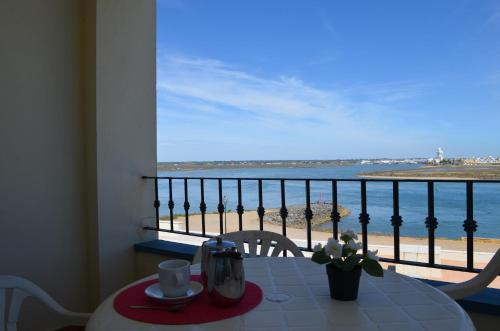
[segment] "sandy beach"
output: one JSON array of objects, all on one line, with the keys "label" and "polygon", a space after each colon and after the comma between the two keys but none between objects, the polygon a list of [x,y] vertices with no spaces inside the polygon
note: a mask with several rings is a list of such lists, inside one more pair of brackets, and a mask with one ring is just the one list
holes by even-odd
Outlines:
[{"label": "sandy beach", "polygon": [[[461,266],[466,266],[466,239],[460,239],[456,240],[440,238],[435,239],[436,263],[447,264]],[[401,273],[416,277],[455,282],[463,281],[471,278],[476,274],[402,265],[396,265],[397,271]],[[427,249],[427,238],[401,237],[400,241],[401,259],[426,262],[428,258]],[[496,250],[500,247],[500,239],[486,239],[476,238],[474,242],[474,267],[483,268],[491,258]],[[378,249],[379,255],[389,258],[393,257],[393,237],[389,235],[369,234],[368,238],[369,244],[369,249]],[[161,239],[200,245],[206,239],[197,237],[166,233],[160,233]],[[246,211],[243,216],[243,230],[259,230],[259,219],[256,211]],[[206,214],[205,218],[206,228],[206,233],[216,235],[220,233],[220,222],[218,214]],[[307,235],[305,229],[287,228],[287,236],[300,246],[307,246]],[[227,213],[226,222],[223,222],[224,232],[239,231],[238,215],[233,212]],[[189,215],[189,232],[202,232],[201,215]],[[312,231],[312,243],[325,242],[333,235],[328,232]],[[174,230],[185,231],[185,217],[179,217],[174,220]],[[282,233],[282,227],[264,222],[264,230]],[[170,220],[161,220],[161,228],[170,229]],[[500,289],[500,277],[498,277],[490,286]],[[311,253],[305,252],[306,257]]]},{"label": "sandy beach", "polygon": [[[476,238],[474,242],[475,251],[482,252],[495,252],[500,246],[500,239],[482,239]],[[465,250],[466,244],[466,240],[454,240],[450,239],[436,238],[435,244],[443,249],[456,250]],[[243,215],[243,230],[260,230],[258,214],[254,211],[246,211]],[[220,225],[219,214],[205,214],[206,232],[216,234],[220,233]],[[372,234],[369,233],[369,241],[371,245],[384,245],[393,246],[393,237],[388,235]],[[229,232],[238,231],[238,216],[234,211],[227,214],[227,228],[224,228],[224,232]],[[201,219],[201,214],[189,215],[189,227],[190,231],[201,232],[202,228]],[[306,240],[307,236],[305,229],[296,229],[287,227],[287,236],[294,239],[302,240]],[[400,237],[401,244],[416,245],[427,245],[427,238],[405,237]],[[333,235],[329,232],[317,231],[312,231],[312,241],[325,241]],[[264,222],[264,230],[280,233],[282,233],[282,227],[280,226]],[[185,230],[185,221],[184,217],[179,217],[174,220],[175,228],[181,231]],[[163,227],[169,228],[170,220],[162,220]]]}]

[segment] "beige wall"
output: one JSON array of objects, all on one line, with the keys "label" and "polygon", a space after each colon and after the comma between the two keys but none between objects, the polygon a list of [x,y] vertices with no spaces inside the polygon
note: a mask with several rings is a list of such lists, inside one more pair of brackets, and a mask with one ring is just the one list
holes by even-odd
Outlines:
[{"label": "beige wall", "polygon": [[[0,274],[15,274],[31,279],[48,291],[56,299],[72,309],[81,310],[87,308],[86,273],[85,213],[83,151],[83,127],[81,119],[82,84],[81,73],[81,25],[80,6],[78,2],[61,0],[44,2],[30,1],[28,6],[16,1],[2,1],[0,7],[0,227]],[[41,321],[46,315],[37,312],[36,319]],[[60,286],[62,279],[65,286]]]},{"label": "beige wall", "polygon": [[[140,179],[140,175],[156,173],[155,38],[155,2],[126,0],[57,0],[37,1],[1,0],[0,8],[0,274],[14,274],[33,280],[65,306],[75,310],[89,310],[96,302],[134,278],[134,259],[131,245],[154,235],[140,230],[140,220],[154,215],[151,184]],[[52,318],[28,303],[22,318],[36,324],[23,323],[21,329],[45,329],[49,324],[43,321]]]}]

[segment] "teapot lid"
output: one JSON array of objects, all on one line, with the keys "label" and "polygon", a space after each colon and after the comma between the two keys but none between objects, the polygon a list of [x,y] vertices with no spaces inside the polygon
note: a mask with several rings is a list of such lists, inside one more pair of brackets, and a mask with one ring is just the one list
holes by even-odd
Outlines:
[{"label": "teapot lid", "polygon": [[209,246],[211,248],[223,249],[228,248],[232,248],[236,247],[235,243],[231,241],[227,240],[223,240],[221,236],[217,236],[217,237],[211,239],[205,242],[205,245]]}]

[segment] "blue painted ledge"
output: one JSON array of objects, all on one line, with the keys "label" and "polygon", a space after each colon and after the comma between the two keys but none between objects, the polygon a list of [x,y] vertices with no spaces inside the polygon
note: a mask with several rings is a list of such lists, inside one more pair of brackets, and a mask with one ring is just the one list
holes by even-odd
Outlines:
[{"label": "blue painted ledge", "polygon": [[[193,258],[196,253],[199,246],[162,240],[154,240],[133,245],[136,252],[144,252],[156,254],[178,259],[184,259],[192,261]],[[500,316],[500,290],[498,289],[487,288],[477,294],[461,300],[456,301],[465,309],[469,311],[498,316]],[[422,281],[432,286],[438,287],[449,283],[435,280],[419,279]]]},{"label": "blue painted ledge", "polygon": [[[464,309],[468,311],[500,316],[500,289],[486,288],[477,294],[463,299],[457,300],[457,303],[461,305]],[[443,285],[450,284],[449,282],[438,281],[434,280],[420,279],[422,281],[432,286],[438,287]]]},{"label": "blue painted ledge", "polygon": [[160,240],[154,240],[146,242],[140,243],[134,245],[135,252],[144,252],[156,254],[170,257],[170,258],[192,260],[196,253],[199,246],[187,244],[168,241]]}]

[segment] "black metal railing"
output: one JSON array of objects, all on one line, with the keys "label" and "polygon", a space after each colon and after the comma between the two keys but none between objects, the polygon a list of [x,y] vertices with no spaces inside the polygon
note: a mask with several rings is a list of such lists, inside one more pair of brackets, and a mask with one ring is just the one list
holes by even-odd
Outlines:
[{"label": "black metal railing", "polygon": [[[207,210],[205,198],[205,181],[213,181],[217,182],[218,199],[217,212],[219,216],[219,233],[224,234],[224,214],[226,210],[223,193],[223,181],[231,181],[236,182],[237,194],[237,203],[236,210],[238,217],[238,229],[243,231],[243,215],[245,211],[242,196],[242,181],[251,181],[257,183],[258,200],[257,214],[259,218],[259,228],[263,231],[265,210],[263,200],[263,182],[279,182],[280,204],[279,212],[282,222],[282,234],[287,237],[287,225],[288,211],[286,203],[286,197],[285,182],[305,182],[305,205],[304,216],[306,221],[307,247],[299,247],[306,251],[312,251],[312,229],[311,222],[314,216],[311,207],[311,182],[331,182],[332,207],[330,218],[332,225],[333,238],[338,239],[338,225],[341,219],[338,201],[338,182],[360,182],[360,209],[359,220],[361,225],[362,245],[363,254],[368,251],[368,226],[370,222],[367,201],[367,182],[383,182],[392,183],[393,213],[390,220],[393,230],[393,258],[380,257],[380,260],[384,262],[457,271],[473,272],[478,273],[481,269],[474,268],[474,233],[477,229],[477,223],[474,219],[474,183],[500,183],[500,180],[457,180],[435,179],[431,180],[409,179],[343,179],[321,178],[247,178],[219,177],[185,177],[143,176],[143,179],[153,180],[155,197],[153,205],[155,209],[156,221],[154,227],[145,225],[144,229],[157,231],[191,235],[201,237],[212,237],[206,233],[206,222],[205,218]],[[435,231],[439,224],[435,214],[434,197],[435,183],[465,183],[466,197],[466,218],[462,225],[466,235],[466,267],[435,263]],[[428,262],[423,262],[400,259],[400,229],[403,225],[403,219],[400,214],[399,201],[399,186],[400,182],[411,183],[427,183],[427,216],[424,223],[427,229],[428,247]],[[189,226],[189,181],[200,181],[200,208],[202,233],[190,231]],[[174,206],[172,180],[183,181],[184,199],[185,231],[174,230]],[[168,202],[170,229],[160,228],[160,203],[158,186],[160,180],[168,180]]]}]

